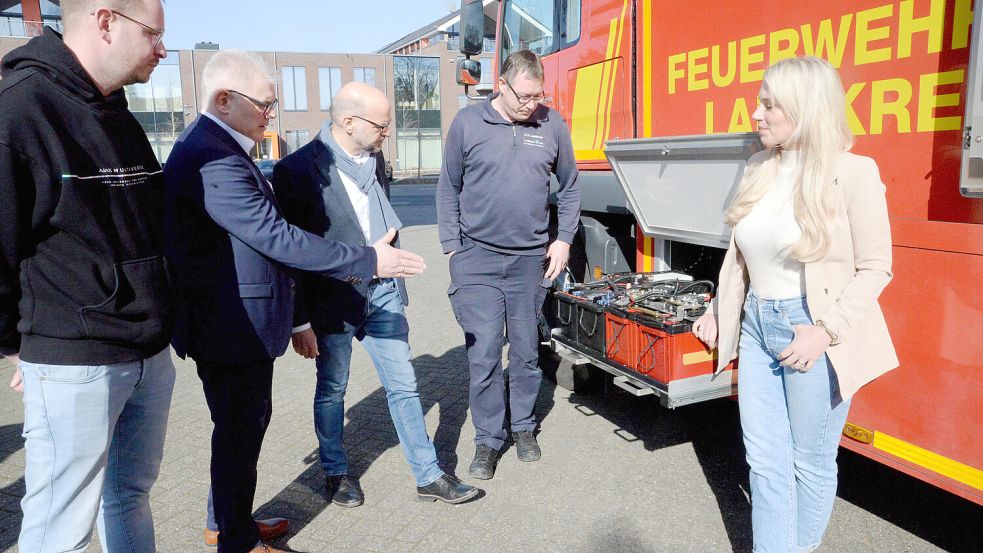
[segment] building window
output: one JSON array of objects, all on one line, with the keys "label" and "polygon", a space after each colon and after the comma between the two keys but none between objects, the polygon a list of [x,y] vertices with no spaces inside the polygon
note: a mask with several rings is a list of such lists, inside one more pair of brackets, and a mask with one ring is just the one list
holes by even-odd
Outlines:
[{"label": "building window", "polygon": [[439,83],[440,59],[436,58],[416,56],[394,56],[393,61],[393,79],[395,99],[395,113],[398,167],[402,171],[437,172],[441,164],[442,150]]},{"label": "building window", "polygon": [[375,86],[375,68],[367,67],[354,67],[354,80],[356,81]]},{"label": "building window", "polygon": [[170,51],[167,58],[160,60],[158,67],[153,71],[149,82],[130,85],[124,88],[129,108],[144,129],[158,159],[162,163],[166,160],[176,140],[184,129],[186,110],[190,116],[191,108],[184,105],[178,52]]},{"label": "building window", "polygon": [[307,111],[306,82],[305,67],[288,67],[282,67],[282,73],[283,87],[281,100],[285,111]]},{"label": "building window", "polygon": [[309,142],[309,130],[288,130],[284,132],[286,136],[287,154],[292,153]]},{"label": "building window", "polygon": [[337,67],[322,67],[318,69],[319,79],[320,109],[324,111],[330,110],[331,100],[339,91],[342,85],[341,78],[341,70]]}]

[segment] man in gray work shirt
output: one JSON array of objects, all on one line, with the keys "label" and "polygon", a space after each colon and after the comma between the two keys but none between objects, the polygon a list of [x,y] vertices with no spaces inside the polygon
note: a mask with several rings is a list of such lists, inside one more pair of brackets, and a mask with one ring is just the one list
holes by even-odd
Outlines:
[{"label": "man in gray work shirt", "polygon": [[[505,393],[501,358],[506,335],[509,345],[509,399],[510,427],[520,461],[537,461],[541,455],[534,433],[537,424],[533,411],[543,374],[538,366],[538,318],[549,286],[567,265],[570,246],[579,224],[580,199],[575,158],[568,130],[559,113],[543,105],[543,67],[538,57],[527,49],[511,54],[503,63],[499,83],[500,90],[486,101],[460,111],[449,129],[438,187],[437,203],[439,235],[444,253],[449,254],[451,285],[448,292],[455,315],[465,334],[470,370],[470,406],[476,431],[476,452],[468,473],[478,479],[492,479],[500,449],[505,443]],[[548,202],[551,172],[559,180],[557,236],[550,242]]]}]

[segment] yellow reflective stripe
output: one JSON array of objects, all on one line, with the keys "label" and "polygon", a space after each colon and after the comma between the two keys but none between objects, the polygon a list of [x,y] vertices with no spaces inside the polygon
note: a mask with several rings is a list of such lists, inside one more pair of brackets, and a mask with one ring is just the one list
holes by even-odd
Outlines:
[{"label": "yellow reflective stripe", "polygon": [[613,98],[615,91],[615,86],[617,75],[618,64],[621,51],[622,40],[624,32],[627,9],[628,9],[628,0],[624,0],[621,14],[618,19],[616,43],[612,54],[608,56],[608,59],[614,58],[612,62],[610,81],[608,87],[608,95],[607,108],[605,111],[605,123],[601,147],[603,143],[610,135],[610,131],[613,109]]},{"label": "yellow reflective stripe", "polygon": [[644,61],[642,61],[643,81],[642,93],[643,103],[643,137],[652,137],[652,96],[653,92],[652,85],[652,61],[650,57],[652,54],[652,27],[651,23],[653,18],[651,0],[644,0],[643,5],[643,14],[642,50],[644,57]]},{"label": "yellow reflective stripe", "polygon": [[575,158],[579,161],[584,161],[605,160],[606,158],[603,149],[584,149],[580,150],[575,150]]},{"label": "yellow reflective stripe", "polygon": [[709,351],[700,351],[682,354],[683,366],[715,360],[718,356],[716,349]]},{"label": "yellow reflective stripe", "polygon": [[943,456],[899,439],[880,432],[875,432],[872,446],[892,455],[977,489],[983,490],[983,471]]},{"label": "yellow reflective stripe", "polygon": [[[650,272],[654,271],[654,238],[647,236],[642,236],[642,272]],[[636,227],[637,232],[641,233],[641,227]]]}]

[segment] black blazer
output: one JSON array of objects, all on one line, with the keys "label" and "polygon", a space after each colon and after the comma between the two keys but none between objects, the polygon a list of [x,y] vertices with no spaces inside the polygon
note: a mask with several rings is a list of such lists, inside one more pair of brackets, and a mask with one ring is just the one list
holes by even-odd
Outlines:
[{"label": "black blazer", "polygon": [[182,297],[173,345],[178,356],[187,354],[198,361],[237,363],[266,360],[283,355],[290,341],[295,295],[294,269],[312,271],[355,283],[367,283],[376,269],[375,249],[327,241],[286,223],[263,175],[231,135],[205,116],[199,116],[179,138],[165,165],[165,223],[168,253],[175,269]]},{"label": "black blazer", "polygon": [[[287,220],[294,225],[325,238],[353,245],[367,245],[352,204],[334,161],[334,155],[316,136],[311,142],[276,163],[272,180],[275,192]],[[364,320],[367,309],[367,291],[369,282],[354,283],[341,279],[306,274],[298,283],[294,320],[295,327],[310,322],[316,334],[340,333],[360,325]],[[390,186],[384,170],[384,160],[381,153],[375,153],[377,179],[388,197]],[[396,279],[403,304],[409,304],[403,279]]]}]

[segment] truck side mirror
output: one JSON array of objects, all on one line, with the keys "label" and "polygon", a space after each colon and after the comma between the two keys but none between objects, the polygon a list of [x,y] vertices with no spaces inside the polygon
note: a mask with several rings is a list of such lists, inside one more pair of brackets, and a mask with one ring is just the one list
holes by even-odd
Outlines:
[{"label": "truck side mirror", "polygon": [[460,27],[460,52],[466,56],[477,55],[483,51],[484,21],[483,0],[462,0],[461,4]]},{"label": "truck side mirror", "polygon": [[457,61],[456,73],[458,85],[475,86],[481,83],[481,65],[478,59],[461,59]]}]

